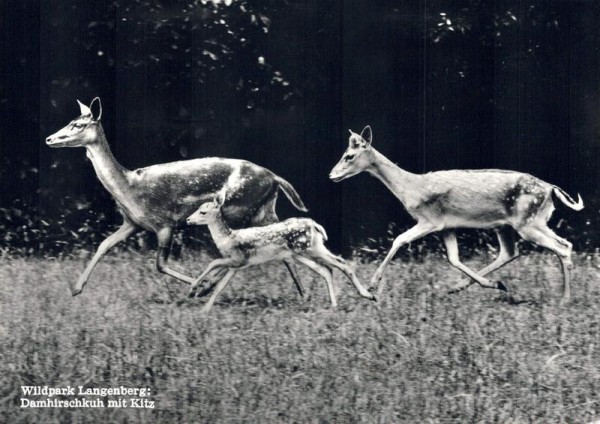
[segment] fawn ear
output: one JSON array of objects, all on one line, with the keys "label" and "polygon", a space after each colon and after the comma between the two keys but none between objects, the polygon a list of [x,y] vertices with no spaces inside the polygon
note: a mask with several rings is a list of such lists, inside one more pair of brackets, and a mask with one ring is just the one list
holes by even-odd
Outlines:
[{"label": "fawn ear", "polygon": [[220,207],[224,204],[226,195],[224,191],[220,191],[215,197],[214,199],[214,203],[218,206],[216,207]]},{"label": "fawn ear", "polygon": [[[90,112],[90,114],[92,114],[93,119],[97,121],[100,121],[102,114],[102,106],[101,101],[99,97],[95,97],[90,104],[89,108]],[[97,102],[99,107],[98,116],[96,117],[93,116],[92,108],[95,102]]]},{"label": "fawn ear", "polygon": [[90,108],[78,100],[76,101],[78,102],[80,109],[81,115],[85,117],[92,117],[92,113]]},{"label": "fawn ear", "polygon": [[372,140],[372,131],[370,126],[368,125],[366,126],[365,126],[360,135],[360,136],[366,143],[367,144],[363,147],[367,147],[371,144]]}]

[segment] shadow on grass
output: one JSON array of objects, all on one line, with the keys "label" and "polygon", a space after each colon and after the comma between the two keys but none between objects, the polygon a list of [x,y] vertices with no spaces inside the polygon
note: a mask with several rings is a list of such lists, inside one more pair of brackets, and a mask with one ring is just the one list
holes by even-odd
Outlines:
[{"label": "shadow on grass", "polygon": [[532,298],[525,298],[514,294],[509,292],[510,293],[505,293],[501,295],[494,300],[497,303],[504,303],[510,305],[516,306],[523,305],[527,305],[539,307],[541,304],[539,300]]},{"label": "shadow on grass", "polygon": [[[252,297],[223,297],[216,300],[214,307],[223,308],[256,307],[263,309],[268,308],[282,308],[291,306],[297,303],[295,300],[281,297],[273,298],[261,295],[257,295]],[[192,298],[184,297],[169,303],[172,303],[179,307],[200,307],[205,303],[207,299],[199,298]]]}]

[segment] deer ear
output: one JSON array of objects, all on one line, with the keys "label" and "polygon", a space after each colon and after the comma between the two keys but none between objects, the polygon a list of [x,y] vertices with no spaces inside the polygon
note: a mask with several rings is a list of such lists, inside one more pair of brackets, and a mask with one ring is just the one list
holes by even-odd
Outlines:
[{"label": "deer ear", "polygon": [[368,147],[371,144],[372,140],[372,131],[370,126],[368,124],[362,131],[360,135],[363,140],[366,141],[366,146],[364,147]]},{"label": "deer ear", "polygon": [[92,113],[90,108],[78,100],[76,101],[78,102],[80,109],[81,115],[87,117],[92,117]]},{"label": "deer ear", "polygon": [[349,141],[349,147],[354,149],[357,148],[361,147],[362,143],[358,134],[349,129],[350,134]]},{"label": "deer ear", "polygon": [[[102,114],[102,106],[101,101],[99,97],[95,97],[90,104],[89,109],[92,116],[96,121],[100,121]],[[93,106],[96,101],[98,102],[99,111],[98,112],[98,116],[96,117],[93,116],[92,109]]]}]

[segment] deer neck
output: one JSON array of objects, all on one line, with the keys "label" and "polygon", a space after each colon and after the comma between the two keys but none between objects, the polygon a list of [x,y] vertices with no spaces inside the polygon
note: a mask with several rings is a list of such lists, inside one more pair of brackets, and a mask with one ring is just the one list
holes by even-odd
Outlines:
[{"label": "deer neck", "polygon": [[214,241],[218,249],[223,253],[223,250],[226,249],[227,243],[230,238],[232,234],[232,229],[225,223],[223,215],[219,211],[219,214],[208,224],[208,228],[212,238]]},{"label": "deer neck", "polygon": [[98,129],[98,137],[97,142],[90,144],[86,146],[87,156],[91,161],[97,175],[103,185],[111,194],[115,199],[121,203],[126,203],[130,189],[127,177],[129,171],[120,165],[115,158],[110,149],[102,128],[99,124]]},{"label": "deer neck", "polygon": [[400,168],[376,150],[371,147],[371,165],[365,170],[369,173],[380,180],[405,206],[411,205],[413,199],[420,197],[420,183],[421,175],[413,174]]}]

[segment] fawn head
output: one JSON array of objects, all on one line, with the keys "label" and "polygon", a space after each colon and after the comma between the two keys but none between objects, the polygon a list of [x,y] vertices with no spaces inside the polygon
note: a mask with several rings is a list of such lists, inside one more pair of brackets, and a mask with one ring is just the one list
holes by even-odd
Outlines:
[{"label": "fawn head", "polygon": [[[97,97],[92,100],[89,107],[77,100],[81,111],[81,115],[72,121],[62,129],[46,138],[47,145],[51,147],[74,147],[85,146],[94,143],[98,138],[98,133],[100,130],[100,121],[102,113],[102,107],[100,99]],[[93,115],[92,107],[97,101],[99,109],[97,117]]]},{"label": "fawn head", "polygon": [[350,130],[349,145],[339,161],[331,171],[329,176],[332,181],[337,182],[355,175],[366,169],[370,164],[369,151],[370,153],[372,138],[372,132],[370,126],[367,125],[362,131],[360,135]]},{"label": "fawn head", "polygon": [[219,192],[215,197],[213,201],[204,203],[191,215],[185,220],[188,225],[206,225],[215,220],[220,214],[221,208],[225,200],[225,195],[223,192]]}]

